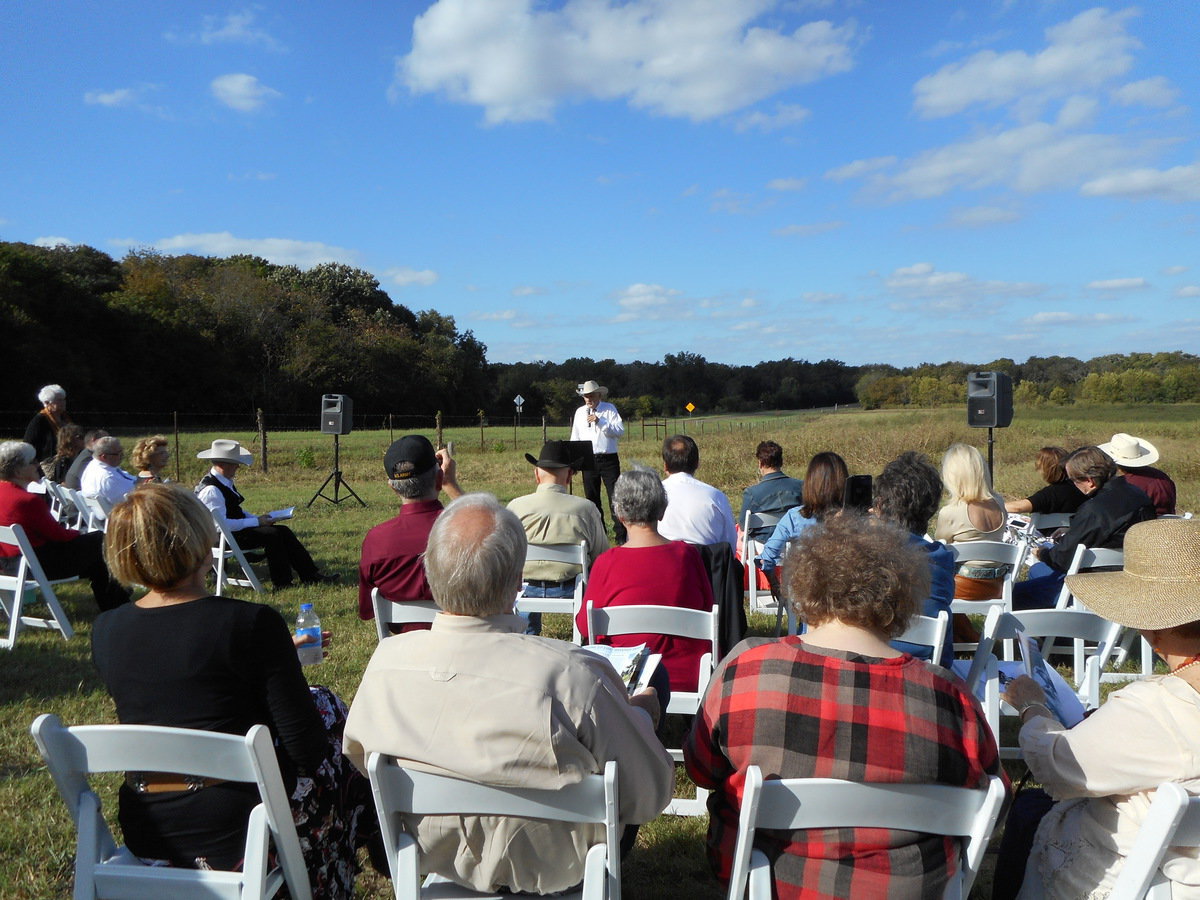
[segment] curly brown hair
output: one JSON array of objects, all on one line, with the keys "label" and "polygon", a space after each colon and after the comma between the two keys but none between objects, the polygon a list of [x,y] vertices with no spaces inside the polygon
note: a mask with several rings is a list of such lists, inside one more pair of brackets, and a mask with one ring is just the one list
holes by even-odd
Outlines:
[{"label": "curly brown hair", "polygon": [[901,528],[875,518],[844,513],[802,530],[789,555],[786,574],[787,584],[797,616],[814,626],[832,619],[892,638],[904,632],[931,589],[928,557]]},{"label": "curly brown hair", "polygon": [[132,456],[132,461],[135,467],[141,470],[149,469],[154,455],[158,450],[169,447],[169,443],[166,437],[161,434],[140,439],[136,444]]}]

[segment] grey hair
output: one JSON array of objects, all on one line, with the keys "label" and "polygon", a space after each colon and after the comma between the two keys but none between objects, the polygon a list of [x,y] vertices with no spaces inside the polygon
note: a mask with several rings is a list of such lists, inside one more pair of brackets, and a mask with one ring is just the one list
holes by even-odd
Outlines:
[{"label": "grey hair", "polygon": [[116,452],[121,446],[120,439],[114,436],[107,435],[96,440],[93,445],[93,455],[96,457],[106,453]]},{"label": "grey hair", "polygon": [[480,617],[496,615],[510,611],[515,597],[520,588],[527,545],[525,530],[517,516],[503,507],[493,495],[484,493],[465,494],[451,503],[438,518],[430,534],[424,560],[426,575],[435,602],[448,613]]},{"label": "grey hair", "polygon": [[665,489],[658,475],[648,467],[636,465],[619,476],[613,491],[612,504],[615,515],[625,523],[641,525],[655,525],[662,519],[668,504],[668,500]]},{"label": "grey hair", "polygon": [[7,481],[12,481],[20,468],[33,462],[36,455],[36,449],[30,444],[19,441],[5,441],[0,444],[0,480]]},{"label": "grey hair", "polygon": [[37,395],[38,400],[44,404],[52,402],[56,400],[65,400],[66,396],[66,391],[61,385],[55,384],[51,384],[42,387],[39,391]]},{"label": "grey hair", "polygon": [[435,466],[428,471],[419,475],[404,479],[388,479],[388,484],[401,498],[411,500],[418,500],[432,495],[436,496],[436,480],[439,468]]}]

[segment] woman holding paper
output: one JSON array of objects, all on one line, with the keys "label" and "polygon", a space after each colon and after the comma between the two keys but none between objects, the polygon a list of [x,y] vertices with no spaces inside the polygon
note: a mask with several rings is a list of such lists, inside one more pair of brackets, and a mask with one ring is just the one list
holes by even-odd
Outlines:
[{"label": "woman holding paper", "polygon": [[[590,573],[583,601],[597,608],[625,605],[648,605],[671,606],[708,611],[714,606],[711,584],[699,552],[695,547],[681,541],[670,541],[660,535],[657,526],[667,507],[667,495],[658,475],[643,466],[623,472],[617,481],[612,499],[614,511],[628,532],[626,544],[608,550],[598,557]],[[595,635],[596,641],[622,647],[646,643],[652,653],[662,653],[662,664],[669,676],[671,691],[696,691],[701,657],[712,649],[708,641],[655,634],[629,634],[610,637]],[[585,608],[581,608],[576,617],[577,627],[584,639],[589,638]]]},{"label": "woman holding paper", "polygon": [[[1020,796],[1010,817],[997,869],[994,897],[1026,896],[1107,898],[1137,835],[1154,791],[1162,782],[1176,782],[1193,794],[1200,793],[1200,521],[1163,519],[1136,524],[1125,534],[1125,565],[1122,571],[1085,573],[1070,576],[1067,583],[1078,600],[1104,617],[1140,631],[1169,666],[1169,673],[1137,681],[1110,696],[1094,714],[1066,730],[1049,709],[1041,687],[1026,675],[1009,682],[1004,698],[1019,711],[1023,722],[1018,741],[1031,772],[1049,796],[1038,811],[1043,816],[1037,825],[1037,797]],[[1161,866],[1175,898],[1200,896],[1200,862],[1194,850],[1168,851]]]}]

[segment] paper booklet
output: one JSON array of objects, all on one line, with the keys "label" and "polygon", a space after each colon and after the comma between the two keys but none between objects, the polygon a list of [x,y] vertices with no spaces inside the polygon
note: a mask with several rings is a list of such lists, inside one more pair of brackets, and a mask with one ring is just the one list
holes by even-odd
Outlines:
[{"label": "paper booklet", "polygon": [[295,509],[295,505],[289,507],[272,511],[267,514],[272,520],[278,520],[289,519],[293,517]]},{"label": "paper booklet", "polygon": [[629,694],[632,695],[647,687],[651,676],[661,660],[661,654],[650,652],[645,643],[627,647],[617,647],[608,645],[592,644],[585,645],[584,649],[607,660],[626,684]]}]

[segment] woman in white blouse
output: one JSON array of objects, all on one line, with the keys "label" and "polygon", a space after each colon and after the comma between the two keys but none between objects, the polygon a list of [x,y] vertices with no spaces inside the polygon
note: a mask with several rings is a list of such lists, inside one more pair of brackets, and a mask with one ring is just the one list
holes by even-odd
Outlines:
[{"label": "woman in white blouse", "polygon": [[[1018,741],[1032,774],[1055,801],[1037,827],[1020,896],[1107,898],[1135,839],[1156,788],[1165,781],[1176,782],[1191,793],[1200,793],[1200,521],[1160,519],[1137,524],[1126,534],[1124,571],[1085,573],[1067,578],[1072,592],[1087,607],[1112,620],[1139,630],[1169,667],[1169,674],[1149,677],[1114,693],[1097,711],[1070,730],[1061,725],[1046,706],[1041,686],[1024,675],[1010,682],[1004,698],[1020,711],[1022,725]],[[1166,851],[1161,870],[1171,880],[1173,899],[1200,897],[1200,859],[1194,848]],[[1003,851],[996,871],[1021,872],[1021,860],[1005,860]]]}]

